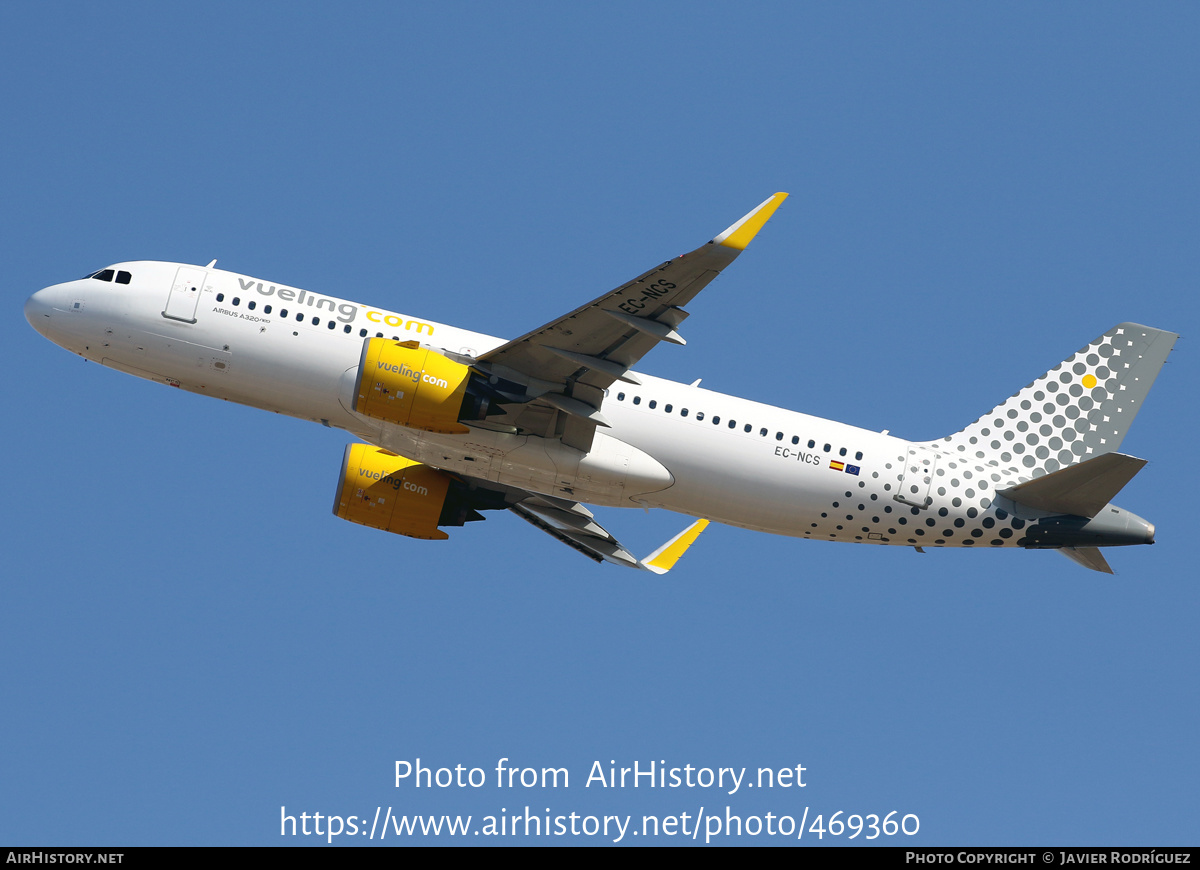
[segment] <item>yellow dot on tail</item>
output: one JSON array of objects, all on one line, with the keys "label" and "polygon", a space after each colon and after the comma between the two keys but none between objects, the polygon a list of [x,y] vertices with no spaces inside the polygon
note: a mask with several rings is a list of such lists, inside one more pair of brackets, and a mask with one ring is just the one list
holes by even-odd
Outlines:
[{"label": "yellow dot on tail", "polygon": [[1091,389],[1096,386],[1097,380],[1095,376],[1091,374],[1086,374],[1082,380],[1083,386],[1088,389]]}]

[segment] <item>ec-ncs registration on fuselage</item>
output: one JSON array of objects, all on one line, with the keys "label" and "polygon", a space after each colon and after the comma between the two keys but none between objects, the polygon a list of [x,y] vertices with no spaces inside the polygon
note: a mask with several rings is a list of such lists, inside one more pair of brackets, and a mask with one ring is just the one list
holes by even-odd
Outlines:
[{"label": "ec-ncs registration on fuselage", "polygon": [[[1088,569],[1112,573],[1100,547],[1154,543],[1154,525],[1110,502],[1146,462],[1117,451],[1178,335],[1133,323],[1118,324],[961,431],[933,441],[911,441],[634,372],[642,357],[660,342],[683,345],[684,307],[739,255],[787,196],[778,192],[705,245],[666,263],[511,342],[214,268],[154,261],[125,262],[37,292],[24,305],[28,322],[49,340],[88,359],[148,380],[340,428],[362,440],[345,449],[334,505],[337,517],[413,538],[446,539],[442,528],[482,519],[484,511],[506,509],[592,559],[662,573],[670,569],[710,521],[771,533],[819,540],[928,547],[1057,549]],[[647,557],[638,559],[597,522],[587,505],[667,509],[698,519]]]}]

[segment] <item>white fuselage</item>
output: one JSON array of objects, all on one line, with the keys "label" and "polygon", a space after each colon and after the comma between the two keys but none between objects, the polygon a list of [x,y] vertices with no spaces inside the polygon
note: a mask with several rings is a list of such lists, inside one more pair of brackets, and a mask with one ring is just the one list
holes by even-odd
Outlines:
[{"label": "white fuselage", "polygon": [[[26,317],[46,337],[83,356],[125,372],[196,392],[341,428],[368,442],[445,471],[585,503],[629,507],[656,507],[765,532],[829,540],[895,544],[1015,546],[1024,521],[992,505],[995,491],[1018,481],[1012,471],[902,439],[638,373],[639,386],[615,383],[604,400],[603,411],[612,428],[600,428],[587,455],[556,440],[473,427],[466,435],[440,435],[373,420],[352,411],[352,391],[365,337],[383,336],[473,357],[504,344],[498,338],[211,268],[142,260],[115,265],[109,271],[128,276],[126,284],[91,277],[45,288],[27,302]],[[896,499],[913,449],[935,457],[939,478],[924,486],[932,502],[920,509]]]}]

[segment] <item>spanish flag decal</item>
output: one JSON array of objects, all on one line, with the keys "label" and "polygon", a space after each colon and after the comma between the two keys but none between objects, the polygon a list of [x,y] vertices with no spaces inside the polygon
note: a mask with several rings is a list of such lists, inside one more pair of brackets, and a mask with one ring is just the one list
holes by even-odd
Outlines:
[{"label": "spanish flag decal", "polygon": [[837,471],[843,471],[845,465],[842,461],[833,460],[830,464],[830,469]]}]

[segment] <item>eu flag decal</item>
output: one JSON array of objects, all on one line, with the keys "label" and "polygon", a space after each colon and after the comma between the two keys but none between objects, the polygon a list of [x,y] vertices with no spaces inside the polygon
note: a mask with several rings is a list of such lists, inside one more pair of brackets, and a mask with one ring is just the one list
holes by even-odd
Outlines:
[{"label": "eu flag decal", "polygon": [[845,468],[845,472],[856,476],[859,475],[860,467],[855,465],[847,465]]}]

